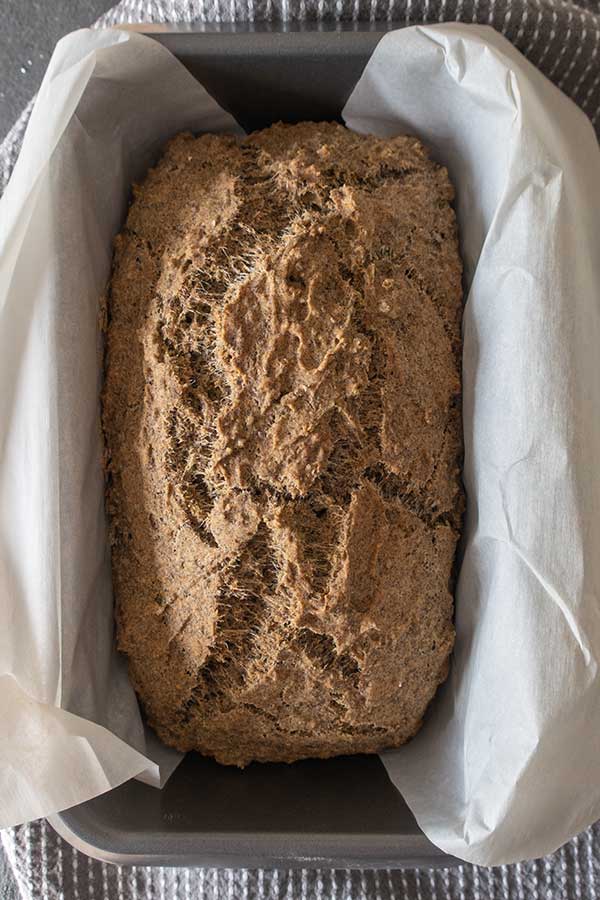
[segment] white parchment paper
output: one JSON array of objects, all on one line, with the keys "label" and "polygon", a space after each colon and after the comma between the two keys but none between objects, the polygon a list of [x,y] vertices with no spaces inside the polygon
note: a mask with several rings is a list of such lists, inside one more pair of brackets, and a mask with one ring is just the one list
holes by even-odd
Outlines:
[{"label": "white parchment paper", "polygon": [[488,28],[449,26],[412,29],[382,39],[344,110],[347,125],[359,131],[418,134],[447,166],[457,189],[457,207],[468,291],[464,317],[463,373],[466,489],[468,496],[465,550],[456,599],[457,640],[450,678],[433,705],[423,731],[407,746],[383,757],[388,770],[428,836],[445,851],[475,863],[492,865],[547,854],[600,817],[600,384],[600,151],[587,117],[502,38]]},{"label": "white parchment paper", "polygon": [[111,580],[103,504],[102,448],[98,402],[101,379],[99,307],[110,272],[112,240],[124,218],[131,182],[143,175],[169,137],[181,130],[238,131],[237,125],[171,55],[156,42],[131,32],[82,30],[59,42],[46,74],[15,170],[0,207],[0,828],[46,815],[97,795],[136,775],[161,784],[181,757],[164,747],[147,759],[147,745],[134,692],[128,682],[125,663],[114,648]]},{"label": "white parchment paper", "polygon": [[[428,836],[446,851],[477,863],[494,864],[547,853],[600,816],[600,484],[595,466],[600,454],[600,151],[586,117],[490,28],[446,25],[407,29],[383,37],[344,110],[349,127],[380,134],[417,133],[449,168],[455,184],[468,287],[465,315],[464,398],[468,511],[465,551],[457,598],[457,646],[450,679],[433,705],[423,730],[409,746],[385,755],[385,764]],[[139,775],[158,785],[177,763],[177,754],[149,751],[132,689],[113,645],[112,601],[104,519],[98,398],[101,377],[97,310],[110,270],[111,240],[123,220],[130,184],[144,173],[166,139],[181,130],[236,131],[236,125],[165,49],[139,34],[82,30],[59,43],[39,95],[18,164],[0,208],[0,827],[55,812]]]}]

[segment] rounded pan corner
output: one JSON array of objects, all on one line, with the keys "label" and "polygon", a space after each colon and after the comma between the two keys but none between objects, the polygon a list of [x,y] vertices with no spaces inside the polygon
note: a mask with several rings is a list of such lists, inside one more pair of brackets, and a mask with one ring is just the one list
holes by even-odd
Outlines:
[{"label": "rounded pan corner", "polygon": [[117,865],[163,866],[167,867],[296,869],[329,868],[378,869],[435,868],[450,868],[460,865],[461,861],[446,854],[433,845],[422,833],[411,835],[388,835],[308,834],[226,833],[207,835],[185,833],[178,836],[176,842],[162,836],[132,835],[104,832],[95,833],[93,841],[85,829],[79,830],[77,822],[68,812],[49,817],[48,822],[59,835],[78,851],[99,861]]}]

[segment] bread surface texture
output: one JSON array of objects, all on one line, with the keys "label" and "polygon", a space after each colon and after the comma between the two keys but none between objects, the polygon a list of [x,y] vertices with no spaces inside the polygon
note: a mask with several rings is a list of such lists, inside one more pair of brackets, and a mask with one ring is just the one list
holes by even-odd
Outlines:
[{"label": "bread surface texture", "polygon": [[364,137],[331,122],[274,126],[243,139],[213,135],[176,137],[135,192],[125,227],[117,239],[108,307],[103,415],[118,641],[147,718],[164,742],[185,751],[195,749],[228,765],[376,751],[398,746],[415,734],[435,690],[446,676],[453,639],[453,567],[462,514],[461,329],[461,267],[449,177],[414,137]]}]

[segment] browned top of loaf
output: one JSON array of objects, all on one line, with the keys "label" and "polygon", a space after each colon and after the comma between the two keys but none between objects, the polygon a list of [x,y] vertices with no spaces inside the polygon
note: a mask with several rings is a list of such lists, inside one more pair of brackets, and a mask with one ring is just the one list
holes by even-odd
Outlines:
[{"label": "browned top of loaf", "polygon": [[451,576],[462,509],[460,383],[461,270],[449,178],[414,137],[380,139],[356,135],[337,124],[277,125],[239,142],[228,136],[178,136],[135,194],[124,230],[117,239],[109,312],[107,365],[104,406],[119,645],[129,656],[130,673],[150,722],[165,742],[186,751],[193,748],[232,764],[378,750],[399,745],[413,735],[438,684],[444,679],[453,642]]}]

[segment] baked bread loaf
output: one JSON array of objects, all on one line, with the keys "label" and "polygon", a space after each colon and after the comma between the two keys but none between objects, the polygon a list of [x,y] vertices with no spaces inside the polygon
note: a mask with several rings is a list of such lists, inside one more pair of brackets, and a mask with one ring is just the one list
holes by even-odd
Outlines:
[{"label": "baked bread loaf", "polygon": [[446,676],[453,639],[453,566],[463,507],[461,481],[461,267],[449,177],[414,137],[382,139],[355,134],[335,123],[274,126],[240,141],[228,136],[177,136],[134,195],[125,227],[117,239],[108,308],[106,372],[103,405],[119,648],[128,655],[130,675],[150,723],[166,743],[185,751],[195,749],[230,765],[376,751],[400,745],[415,734],[437,686]]}]

